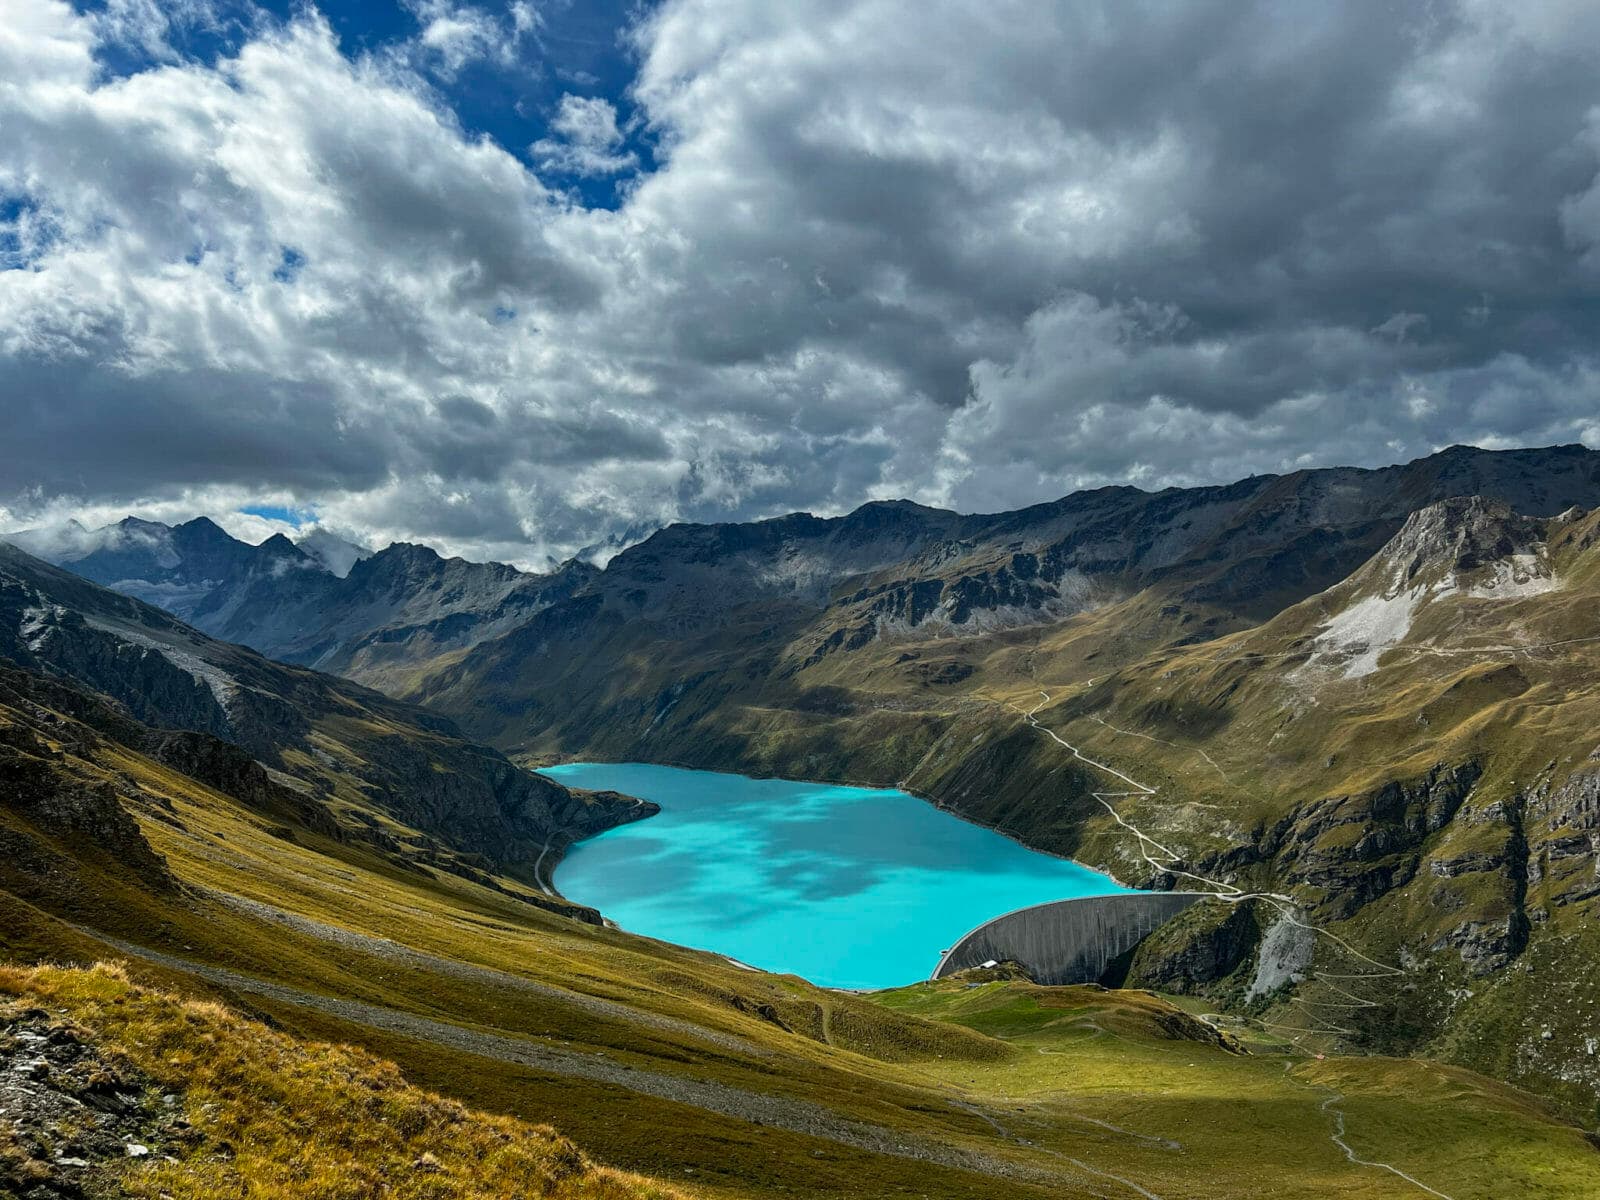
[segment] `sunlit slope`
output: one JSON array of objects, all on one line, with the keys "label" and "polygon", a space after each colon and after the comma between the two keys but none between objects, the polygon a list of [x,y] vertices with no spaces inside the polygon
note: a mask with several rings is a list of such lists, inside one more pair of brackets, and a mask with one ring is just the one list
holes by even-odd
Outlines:
[{"label": "sunlit slope", "polygon": [[[407,1081],[483,1111],[552,1126],[595,1161],[674,1183],[695,1196],[1085,1196],[1125,1194],[1115,1175],[1159,1196],[1256,1196],[1260,1143],[1214,1139],[1201,1155],[1190,1131],[1215,1123],[1219,1109],[1272,1112],[1271,1128],[1289,1127],[1304,1160],[1282,1177],[1282,1196],[1390,1196],[1381,1172],[1349,1162],[1330,1140],[1326,1094],[1284,1082],[1284,1058],[1242,1058],[1208,1027],[1154,998],[1075,991],[1063,994],[1109,1034],[1093,1039],[1094,1059],[1053,1058],[1009,1035],[902,1002],[889,1007],[555,915],[425,863],[403,870],[389,857],[262,812],[103,736],[87,737],[71,715],[38,702],[2,710],[11,771],[27,756],[66,782],[53,796],[116,796],[116,807],[27,803],[0,807],[0,828],[11,851],[0,863],[0,950],[26,960],[123,958],[135,977],[175,991],[220,998],[297,1038],[357,1044],[397,1064]],[[1528,1101],[1477,1082],[1446,1125],[1462,1156],[1500,1128],[1519,1128],[1554,1165],[1589,1152],[1573,1129],[1532,1113]],[[1343,1069],[1382,1099],[1414,1092],[1416,1082],[1385,1064],[1356,1062]],[[1380,1107],[1370,1127],[1348,1119],[1374,1157],[1409,1153],[1402,1131]],[[1498,1162],[1451,1196],[1495,1196],[1508,1167]],[[1115,1114],[1087,1083],[1122,1075]],[[1542,1194],[1578,1196],[1556,1177]],[[965,996],[958,983],[929,994]],[[1140,1124],[1125,1117],[1146,1100]]]},{"label": "sunlit slope", "polygon": [[[1146,993],[1079,988],[1041,988],[1025,983],[943,981],[880,994],[879,1002],[897,1011],[958,1023],[1004,1041],[1018,1053],[1000,1064],[945,1066],[937,1073],[989,1098],[1008,1134],[1069,1156],[1083,1143],[1066,1132],[1090,1128],[1119,1150],[1111,1170],[1125,1186],[1166,1197],[1321,1196],[1577,1196],[1592,1188],[1596,1152],[1580,1132],[1555,1125],[1548,1113],[1519,1093],[1459,1069],[1401,1059],[1313,1059],[1227,1052],[1182,1038],[1186,1017]],[[1344,1129],[1343,1145],[1330,1136]]]},{"label": "sunlit slope", "polygon": [[[926,767],[912,780],[939,794],[981,785],[986,769],[1007,781],[973,803],[990,815],[1134,879],[1241,888],[1285,894],[1329,937],[1319,937],[1303,983],[1262,1016],[1321,1049],[1340,1044],[1440,1053],[1560,1097],[1575,1113],[1593,1113],[1600,1072],[1590,1038],[1600,1007],[1600,939],[1596,939],[1600,700],[1600,515],[1579,513],[1533,521],[1481,501],[1463,500],[1423,509],[1381,553],[1348,580],[1247,633],[1168,652],[1102,675],[1043,651],[1019,679],[1008,660],[982,675],[981,692],[1010,718],[973,717],[972,730],[995,729],[992,755],[1014,763],[1002,774],[988,750]],[[1196,983],[1220,1000],[1245,1003],[1258,953],[1254,941]],[[1211,954],[1221,905],[1190,919]],[[1282,916],[1275,906],[1257,904],[1258,935]],[[1037,730],[1017,714],[1037,707]]]},{"label": "sunlit slope", "polygon": [[[643,1179],[597,1167],[551,1129],[477,1111],[408,1084],[392,1064],[346,1046],[303,1043],[217,1005],[134,984],[120,967],[101,965],[88,969],[0,967],[0,1025],[42,1044],[71,1046],[44,1070],[32,1070],[34,1094],[75,1100],[55,1132],[75,1154],[35,1154],[32,1139],[0,1125],[0,1185],[54,1194],[45,1184],[154,1200],[211,1200],[246,1195],[283,1199],[384,1194],[402,1200],[531,1195],[557,1200],[675,1200],[685,1194]],[[124,1143],[146,1153],[92,1154],[98,1109],[110,1106],[122,1128],[146,1140]],[[123,1149],[112,1139],[102,1150]]]}]

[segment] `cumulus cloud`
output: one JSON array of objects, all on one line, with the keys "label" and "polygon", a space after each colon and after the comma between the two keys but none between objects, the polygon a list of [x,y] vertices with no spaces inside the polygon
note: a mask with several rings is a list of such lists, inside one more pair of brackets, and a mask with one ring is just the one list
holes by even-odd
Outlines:
[{"label": "cumulus cloud", "polygon": [[[1395,461],[1456,441],[1502,444],[1597,439],[1592,295],[1600,236],[1600,18],[1589,4],[1463,0],[1420,8],[1257,3],[920,5],[888,0],[665,0],[627,30],[636,69],[625,136],[613,97],[564,95],[528,159],[463,128],[450,109],[450,77],[542,27],[538,8],[417,0],[418,32],[407,54],[352,50],[312,9],[284,23],[260,15],[235,52],[209,65],[172,54],[166,7],[122,0],[91,17],[53,0],[0,0],[0,453],[0,520],[16,525],[66,515],[227,513],[275,495],[366,541],[426,540],[454,552],[534,563],[657,522],[841,509],[894,494],[967,508],[1006,508],[1104,482],[1195,483],[1322,463]],[[586,209],[567,189],[571,177],[633,176],[616,211]],[[156,65],[129,76],[106,71],[107,56],[135,42]]]},{"label": "cumulus cloud", "polygon": [[637,153],[621,150],[624,134],[618,129],[616,108],[604,98],[586,98],[567,93],[561,99],[558,112],[549,125],[555,137],[540,139],[529,148],[531,152],[545,169],[589,177],[619,174],[638,165]]},{"label": "cumulus cloud", "polygon": [[524,35],[536,32],[539,24],[537,11],[524,3],[513,4],[509,10],[509,21],[483,8],[444,0],[407,0],[407,5],[421,26],[412,46],[429,69],[448,80],[473,61],[492,60],[505,64],[513,61],[518,43]]}]

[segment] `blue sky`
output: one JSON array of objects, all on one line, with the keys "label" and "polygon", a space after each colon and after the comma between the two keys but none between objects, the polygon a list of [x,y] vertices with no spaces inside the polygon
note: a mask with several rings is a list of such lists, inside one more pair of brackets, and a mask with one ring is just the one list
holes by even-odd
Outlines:
[{"label": "blue sky", "polygon": [[[556,0],[535,5],[529,0],[527,11],[538,13],[538,28],[519,41],[509,61],[477,56],[454,71],[424,70],[428,78],[469,135],[485,135],[533,166],[528,148],[549,133],[549,123],[565,94],[605,98],[617,109],[619,127],[626,129],[638,114],[626,94],[637,64],[624,35],[629,23],[650,8],[649,0]],[[201,15],[188,14],[185,3],[167,4],[172,27],[166,42],[186,59],[208,66],[233,53],[260,30],[263,19],[290,20],[309,6],[299,0],[214,0]],[[425,29],[430,15],[425,2],[407,4],[382,0],[325,0],[313,6],[329,20],[347,56],[402,51]],[[601,179],[546,171],[556,177],[549,181],[574,191],[586,207],[615,208],[621,187],[633,173]],[[110,44],[101,59],[108,72],[127,75],[161,65],[158,59],[133,44]],[[624,147],[638,155],[644,170],[653,162],[651,139],[637,126],[629,134]],[[486,0],[474,7],[506,22],[513,22],[512,6],[502,0]],[[74,7],[85,13],[106,13],[109,0],[74,0]]]},{"label": "blue sky", "polygon": [[235,511],[247,517],[256,517],[268,522],[282,524],[297,529],[315,520],[316,514],[314,508],[304,508],[282,505],[245,505]]}]

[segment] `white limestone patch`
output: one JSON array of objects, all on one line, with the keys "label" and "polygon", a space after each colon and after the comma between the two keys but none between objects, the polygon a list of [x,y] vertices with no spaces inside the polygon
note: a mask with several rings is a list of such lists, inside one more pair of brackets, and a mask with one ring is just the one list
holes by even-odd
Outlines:
[{"label": "white limestone patch", "polygon": [[1478,579],[1463,587],[1464,594],[1478,598],[1504,599],[1519,598],[1543,594],[1559,589],[1560,583],[1540,554],[1518,554],[1494,563],[1489,577]]},{"label": "white limestone patch", "polygon": [[1291,679],[1301,678],[1316,667],[1336,668],[1344,679],[1360,679],[1375,672],[1382,654],[1405,641],[1421,608],[1438,601],[1515,600],[1557,591],[1563,584],[1551,569],[1542,545],[1531,552],[1511,555],[1468,572],[1453,571],[1431,582],[1420,582],[1408,588],[1399,565],[1389,573],[1389,586],[1382,592],[1356,600],[1322,626],[1312,644],[1312,657]]},{"label": "white limestone patch", "polygon": [[[67,610],[60,604],[42,604],[24,609],[19,620],[18,634],[29,651],[36,653],[42,649],[59,621],[67,615]],[[43,599],[34,592],[35,598]]]},{"label": "white limestone patch", "polygon": [[23,610],[18,627],[18,635],[31,653],[39,651],[48,635],[52,612],[50,607],[30,607]]},{"label": "white limestone patch", "polygon": [[1375,595],[1360,599],[1330,620],[1316,638],[1313,661],[1334,660],[1343,664],[1342,677],[1349,679],[1360,678],[1375,672],[1382,653],[1403,641],[1410,628],[1412,617],[1425,593],[1419,589],[1414,591]]},{"label": "white limestone patch", "polygon": [[1269,995],[1286,984],[1302,982],[1313,958],[1315,947],[1315,932],[1302,923],[1284,914],[1268,931],[1260,944],[1256,973],[1245,996],[1248,1001],[1258,995]]},{"label": "white limestone patch", "polygon": [[90,625],[125,642],[158,654],[208,688],[219,705],[231,716],[231,706],[242,687],[231,675],[199,656],[145,634],[126,627],[91,619]]}]

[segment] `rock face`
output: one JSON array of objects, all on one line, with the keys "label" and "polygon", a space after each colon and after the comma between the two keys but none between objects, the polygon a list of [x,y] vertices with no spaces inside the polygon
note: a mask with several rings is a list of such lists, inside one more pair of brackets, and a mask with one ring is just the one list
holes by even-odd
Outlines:
[{"label": "rock face", "polygon": [[1471,762],[1454,766],[1438,765],[1413,781],[1391,781],[1368,793],[1318,800],[1298,810],[1259,844],[1259,854],[1278,863],[1283,879],[1327,896],[1322,914],[1335,919],[1347,919],[1370,902],[1417,877],[1425,843],[1454,817],[1482,773],[1481,764]]},{"label": "rock face", "polygon": [[[1416,510],[1384,550],[1374,568],[1388,565],[1394,569],[1396,583],[1406,585],[1449,577],[1471,576],[1474,572],[1537,557],[1544,546],[1545,521],[1512,510],[1509,504],[1476,495],[1448,499]],[[1539,572],[1534,562],[1527,578],[1548,576],[1548,571]]]},{"label": "rock face", "polygon": [[[231,537],[211,520],[202,517],[175,527],[130,517],[112,526],[90,531],[74,523],[64,530],[32,531],[8,537],[23,549],[53,562],[71,563],[74,573],[172,611],[179,616],[188,616],[199,602],[222,581],[239,570],[256,555],[256,549]],[[261,553],[289,562],[301,558],[291,545],[285,555],[280,538]]]},{"label": "rock face", "polygon": [[504,564],[445,559],[427,547],[400,543],[356,561],[343,576],[321,569],[284,571],[276,561],[257,558],[213,589],[192,611],[191,621],[211,635],[248,645],[272,657],[380,684],[406,679],[422,664],[518,626],[546,607],[573,594],[596,572],[584,563],[570,563],[549,575],[531,575]]},{"label": "rock face", "polygon": [[[62,756],[32,730],[18,725],[0,726],[0,806],[21,818],[27,828],[0,825],[0,849],[11,869],[41,878],[62,869],[72,855],[88,852],[115,864],[155,891],[168,893],[176,887],[164,860],[152,849],[110,783],[81,776],[58,765]],[[71,851],[71,856],[60,853],[50,843],[56,842]]]},{"label": "rock face", "polygon": [[1255,903],[1212,903],[1194,907],[1162,926],[1136,948],[1126,970],[1125,985],[1177,993],[1189,993],[1217,983],[1234,974],[1252,959],[1262,938],[1261,916]]},{"label": "rock face", "polygon": [[198,1139],[182,1114],[179,1093],[159,1092],[145,1076],[115,1055],[95,1045],[85,1030],[44,1010],[0,1003],[0,1133],[8,1151],[0,1156],[0,1192],[30,1200],[74,1200],[83,1196],[116,1194],[116,1172],[128,1159],[181,1150]]}]

